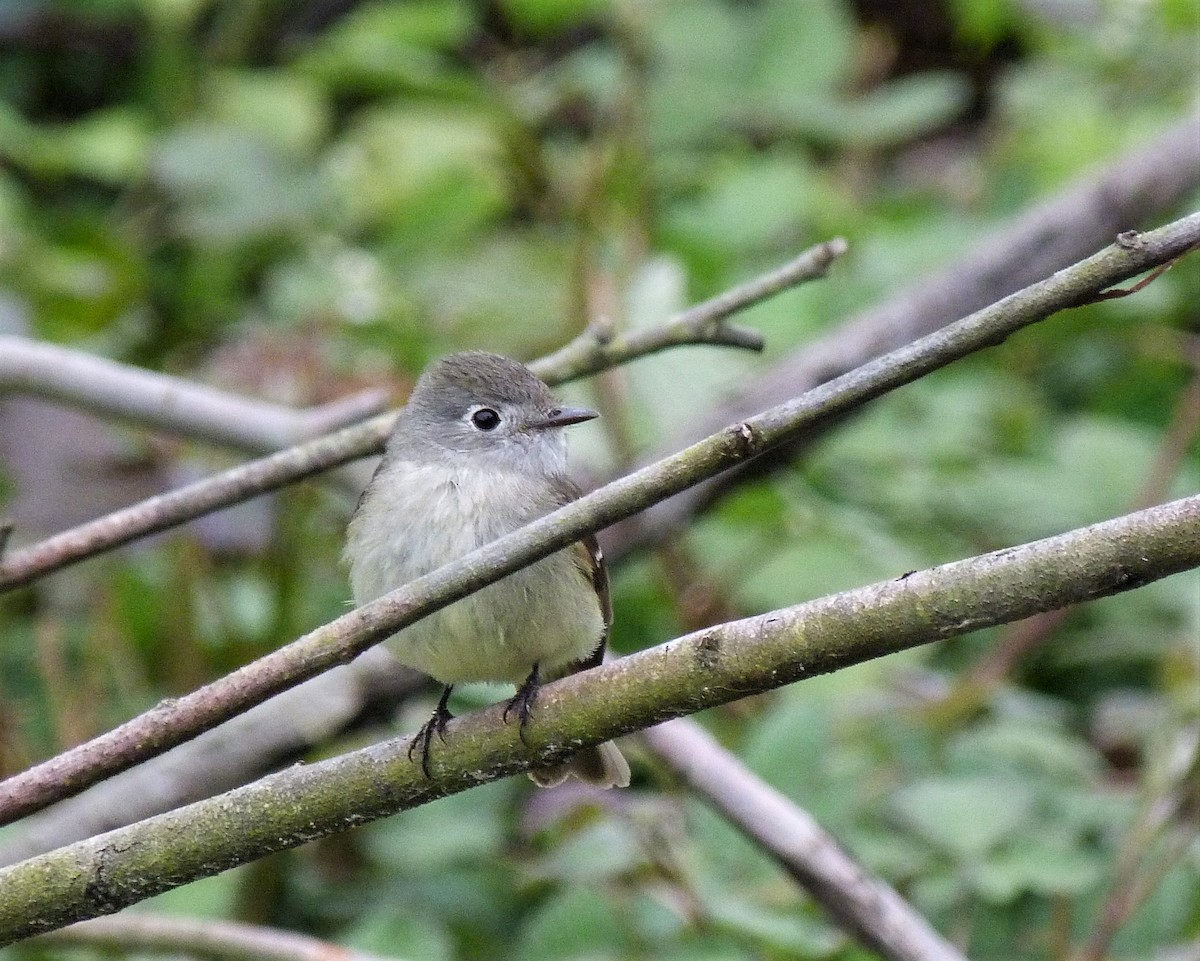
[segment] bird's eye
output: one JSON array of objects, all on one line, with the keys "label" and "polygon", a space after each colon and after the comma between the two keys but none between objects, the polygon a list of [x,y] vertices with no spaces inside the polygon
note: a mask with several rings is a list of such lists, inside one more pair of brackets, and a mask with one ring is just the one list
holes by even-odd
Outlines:
[{"label": "bird's eye", "polygon": [[500,423],[501,418],[498,413],[493,408],[483,407],[474,412],[471,416],[471,422],[478,429],[484,431],[490,431],[495,429]]}]

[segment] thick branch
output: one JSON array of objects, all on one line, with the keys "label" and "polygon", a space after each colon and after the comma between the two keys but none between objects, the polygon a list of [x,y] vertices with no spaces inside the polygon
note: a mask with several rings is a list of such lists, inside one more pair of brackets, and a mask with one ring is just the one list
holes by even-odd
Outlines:
[{"label": "thick branch", "polygon": [[684,781],[791,874],[851,935],[889,961],[964,961],[964,956],[944,939],[895,890],[861,866],[812,817],[746,768],[734,755],[726,750],[701,726],[682,718],[652,728],[642,735],[652,751],[683,777]]},{"label": "thick branch", "polygon": [[288,690],[173,749],[91,786],[86,790],[22,819],[18,829],[0,832],[0,867],[249,783],[265,773],[310,754],[315,745],[326,746],[366,717],[376,720],[393,717],[396,704],[428,686],[428,678],[399,664],[385,648],[376,646],[351,662]]},{"label": "thick branch", "polygon": [[269,854],[566,756],[572,748],[600,742],[674,718],[931,641],[953,637],[1057,607],[1126,591],[1200,564],[1200,494],[1066,534],[700,631],[543,687],[524,745],[517,725],[504,723],[502,704],[452,720],[431,759],[431,779],[408,754],[408,738],[395,739],[313,765],[295,766],[239,789],[40,856],[0,871],[0,946],[72,922],[112,912],[163,891]]},{"label": "thick branch", "polygon": [[793,440],[879,396],[973,352],[1004,341],[1011,334],[1060,310],[1086,301],[1110,285],[1181,254],[1200,240],[1200,214],[1196,214],[1108,250],[948,327],[794,399],[734,425],[689,448],[616,481],[547,516],[310,633],[295,642],[192,693],[170,701],[89,742],[8,779],[0,788],[0,824],[20,817],[195,736],[279,692],[346,661],[418,619],[580,539],[777,446]]}]

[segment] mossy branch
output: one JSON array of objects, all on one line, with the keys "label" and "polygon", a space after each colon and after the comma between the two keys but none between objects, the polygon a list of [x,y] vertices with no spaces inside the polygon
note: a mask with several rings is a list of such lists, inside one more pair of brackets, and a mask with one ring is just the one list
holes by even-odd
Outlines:
[{"label": "mossy branch", "polygon": [[451,721],[431,760],[432,778],[408,754],[408,738],[397,738],[317,764],[295,766],[234,791],[41,855],[0,871],[0,945],[83,919],[103,915],[204,876],[557,759],[575,749],[760,692],[928,642],[956,636],[1065,605],[1123,592],[1200,564],[1200,494],[1055,537],[973,558],[766,614],[705,629],[543,687],[523,745],[515,724],[504,724],[502,704]]},{"label": "mossy branch", "polygon": [[1003,340],[1018,330],[1066,308],[1088,302],[1112,285],[1182,255],[1200,242],[1200,214],[1194,214],[1155,231],[1130,238],[966,318],[789,401],[735,424],[684,450],[630,474],[529,525],[313,631],[293,643],[187,695],[164,703],[103,735],[0,783],[0,823],[7,823],[166,750],[323,671],[346,662],[407,625],[575,541],[805,433],[931,371]]}]

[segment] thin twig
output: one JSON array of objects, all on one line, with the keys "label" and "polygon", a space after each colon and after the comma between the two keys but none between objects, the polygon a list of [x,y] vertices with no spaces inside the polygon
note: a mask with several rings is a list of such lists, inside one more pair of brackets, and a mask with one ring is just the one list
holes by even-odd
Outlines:
[{"label": "thin twig", "polygon": [[562,382],[582,365],[591,373],[674,346],[686,344],[714,344],[760,351],[765,344],[757,331],[724,323],[729,316],[803,282],[823,277],[832,263],[849,249],[844,239],[836,238],[811,248],[784,265],[684,311],[657,327],[611,334],[591,328],[558,351],[531,365],[534,372],[548,382]]},{"label": "thin twig", "polygon": [[[715,414],[701,412],[692,423],[677,423],[667,450],[678,449],[705,432],[703,425],[722,426],[747,410],[760,409],[859,364],[895,344],[907,342],[1013,290],[1068,265],[1132,224],[1149,224],[1162,212],[1172,209],[1200,183],[1200,118],[1191,116],[1131,151],[1114,157],[1097,170],[990,231],[986,241],[940,271],[916,279],[911,286],[834,329],[829,335],[801,347],[757,377],[748,389],[754,395],[720,407]],[[161,796],[133,785],[128,791],[142,803],[135,810],[124,791],[98,794],[95,786],[72,805],[60,804],[40,814],[36,827],[27,821],[19,845],[11,831],[0,849],[0,864],[7,863],[212,793],[161,795],[163,806],[149,811],[148,798]],[[666,521],[651,520],[649,533],[627,523],[610,530],[605,549],[614,559],[667,529],[680,530],[707,499],[688,492],[647,512]],[[245,781],[251,769],[238,767],[224,780],[224,761],[234,756],[228,750],[189,766],[189,772],[209,771],[213,783],[231,786]],[[1200,367],[1200,339],[1181,336],[1180,350],[1189,362]],[[276,757],[273,740],[263,745],[263,757]],[[329,674],[305,683],[320,688]],[[153,768],[136,768],[153,783]],[[289,710],[284,702],[273,700],[285,717]],[[267,729],[266,721],[253,729],[256,736]],[[246,748],[251,737],[244,737],[237,743]],[[361,658],[346,669],[360,668]]]},{"label": "thin twig", "polygon": [[1151,894],[1178,861],[1192,846],[1192,833],[1188,831],[1164,852],[1155,844],[1192,799],[1200,770],[1200,725],[1193,723],[1178,731],[1169,748],[1159,784],[1151,787],[1134,821],[1122,841],[1117,857],[1110,889],[1101,905],[1096,926],[1072,961],[1101,961],[1108,956],[1111,941]]},{"label": "thin twig", "polygon": [[263,493],[271,491],[357,459],[382,446],[396,415],[390,412],[303,444],[234,468],[170,492],[150,498],[55,535],[0,558],[0,594],[30,583],[54,571]]},{"label": "thin twig", "polygon": [[[1167,271],[1172,268],[1179,259],[1195,249],[1194,245],[1189,251],[1185,251],[1176,258],[1157,267],[1145,277],[1127,288],[1115,288],[1102,291],[1089,298],[1088,303],[1097,303],[1109,300],[1125,298],[1139,292],[1155,281]],[[1119,235],[1116,243],[1127,248],[1133,248],[1140,240],[1140,234],[1136,231],[1126,231]]]},{"label": "thin twig", "polygon": [[789,401],[729,427],[680,452],[611,483],[542,518],[308,634],[293,643],[187,695],[167,702],[103,735],[0,783],[0,823],[7,823],[181,743],[280,692],[353,657],[411,623],[596,531],[842,416],[869,401],[966,355],[1001,342],[1018,330],[1085,299],[1087,295],[1171,258],[1200,239],[1200,213],[1142,236],[1144,243],[1135,251],[1112,247],[961,321]]},{"label": "thin twig", "polygon": [[889,961],[964,961],[964,956],[933,930],[925,919],[890,886],[859,864],[813,818],[751,772],[699,725],[683,718],[643,731],[642,739],[656,755],[682,777],[684,781],[791,874],[853,937]]},{"label": "thin twig", "polygon": [[[231,470],[168,493],[159,495],[55,535],[16,552],[5,561],[0,551],[0,593],[17,588],[62,568],[255,496],[380,451],[396,418],[393,411]],[[659,328],[620,336],[603,343],[587,332],[553,355],[531,362],[530,367],[551,386],[678,344],[715,342],[719,319],[799,282],[818,276],[846,249],[845,242],[838,239],[811,248],[792,262],[689,310]],[[188,382],[130,368],[114,373],[122,365],[100,360],[101,385],[110,390],[125,375],[136,385],[144,373],[159,392],[167,390],[167,382],[181,392]],[[307,413],[310,429],[319,419],[350,418],[363,409],[357,396]],[[198,388],[207,429],[215,429],[207,418],[215,416],[210,388]],[[222,394],[222,415],[235,411],[241,399]],[[264,420],[245,412],[247,430],[262,431]],[[78,362],[94,360],[72,354]]]},{"label": "thin twig", "polygon": [[24,392],[189,437],[256,453],[264,453],[304,441],[362,418],[386,404],[386,395],[377,389],[304,411],[219,390],[196,382],[138,368],[55,345],[13,335],[0,335],[0,392]]},{"label": "thin twig", "polygon": [[[421,761],[408,758],[409,738],[397,738],[318,763],[293,766],[234,791],[44,854],[0,871],[0,946],[69,923],[108,913],[203,876],[546,763],[562,761],[572,750],[744,697],[929,642],[958,636],[1057,606],[1120,593],[1200,565],[1200,499],[1198,495],[1076,531],[704,630],[549,684],[540,691],[533,722],[521,732],[504,721],[502,704],[461,716],[450,723],[431,761],[432,777],[423,775]],[[396,608],[395,600],[385,599],[371,606]]]},{"label": "thin twig", "polygon": [[73,925],[41,936],[31,946],[60,948],[69,947],[115,952],[122,958],[131,953],[154,953],[219,961],[392,961],[397,959],[366,953],[289,931],[237,922],[144,913],[127,913],[119,916],[98,918]]},{"label": "thin twig", "polygon": [[[923,297],[904,292],[862,315],[861,322],[836,330],[830,339],[844,349],[832,360],[818,340],[814,352],[825,360],[798,367],[835,373],[878,353],[887,336],[906,341],[920,332],[918,323],[936,327],[973,308],[969,299],[940,293],[947,286],[966,289],[976,298],[992,299],[1026,281],[1031,269],[1044,276],[1078,258],[1074,251],[1092,249],[1128,223],[1151,223],[1157,212],[1171,207],[1182,189],[1190,189],[1200,170],[1200,141],[1194,136],[1195,121],[1150,144],[1136,161],[1125,155],[1116,158],[1079,188],[1071,186],[1061,198],[1051,198],[1020,217],[1018,230],[996,229],[997,241],[988,247],[1012,252],[1008,258],[972,251],[937,277],[923,277],[913,285]],[[31,820],[23,824],[21,838],[32,843],[17,844],[11,831],[0,863],[8,863],[213,793],[171,796],[150,812],[144,803],[152,792],[132,786],[114,795],[106,790],[121,778],[100,784],[71,801],[40,813],[36,831]],[[219,790],[245,781],[253,764],[224,778],[223,771],[232,752],[225,750],[183,764],[200,782],[202,770]],[[766,377],[794,393],[806,387],[803,376],[774,378],[769,371]],[[277,705],[285,716],[292,709],[280,697],[261,706],[260,710]],[[336,672],[315,678],[294,694],[337,677]],[[716,418],[717,425],[740,415],[729,407]],[[794,371],[804,348],[782,363]],[[131,779],[151,770],[145,765],[125,773]],[[134,810],[129,802],[131,793],[143,805]],[[155,760],[164,762],[180,753],[179,749]],[[884,333],[874,337],[866,329],[870,325]],[[268,745],[264,756],[275,758],[278,754]],[[263,730],[261,723],[240,745]],[[360,658],[344,670],[356,670],[362,662]],[[1066,239],[1066,245],[1052,240],[1056,235]],[[760,402],[774,402],[764,393]],[[243,714],[236,722],[253,717]]]},{"label": "thin twig", "polygon": [[[964,961],[963,955],[939,936],[922,916],[883,880],[872,876],[807,814],[756,776],[696,723],[681,717],[643,732],[642,741],[693,790],[783,866],[848,932],[888,961]],[[621,370],[602,372],[595,382],[604,422],[618,452],[630,452],[624,392],[606,388],[606,377],[620,377]],[[677,609],[686,631],[735,618],[712,590],[700,591],[705,597],[703,611],[685,599],[683,590],[675,589]],[[584,285],[588,316],[612,317],[619,308],[612,302],[613,282],[601,269],[586,270]],[[660,565],[668,579],[693,566],[677,542],[660,546]]]},{"label": "thin twig", "polygon": [[[387,397],[377,389],[308,410],[299,410],[226,392],[205,385],[13,335],[0,335],[0,393],[20,391],[185,436],[262,455],[358,421],[380,410]],[[723,324],[723,318],[801,281],[821,276],[846,247],[839,238],[813,248],[785,266],[686,311],[657,328],[622,335],[602,344],[590,330],[551,356],[531,366],[549,383],[559,383],[671,346],[688,343],[725,345],[761,349],[761,337],[756,332]]]}]

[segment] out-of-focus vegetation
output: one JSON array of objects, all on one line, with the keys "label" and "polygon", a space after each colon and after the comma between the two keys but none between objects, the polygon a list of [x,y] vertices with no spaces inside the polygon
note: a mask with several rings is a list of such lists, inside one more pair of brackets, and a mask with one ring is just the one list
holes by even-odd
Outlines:
[{"label": "out-of-focus vegetation", "polygon": [[[563,343],[601,310],[617,323],[649,324],[834,234],[848,237],[853,251],[828,280],[776,298],[743,316],[769,336],[765,357],[691,347],[629,366],[588,398],[604,408],[606,429],[578,432],[577,458],[600,474],[653,444],[781,355],[990,235],[996,224],[1183,115],[1195,90],[1197,17],[1189,0],[1066,4],[1011,0],[902,6],[840,0],[493,0],[243,2],[232,0],[11,0],[0,5],[0,293],[31,336],[303,406],[379,382],[402,389],[430,357],[469,345],[529,358]],[[993,630],[757,698],[705,719],[754,769],[806,808],[976,959],[1062,959],[1095,928],[1133,824],[1173,783],[1168,761],[1197,717],[1200,590],[1185,576],[1073,612],[996,682],[966,683],[1014,632]],[[642,556],[615,571],[616,648],[627,651],[667,640],[705,611],[754,612],[1117,515],[1139,503],[1197,489],[1196,447],[1159,482],[1155,470],[1193,369],[1200,282],[1191,263],[1130,298],[1073,312],[875,405],[782,474],[739,491],[683,535],[673,562]],[[253,919],[412,959],[864,959],[792,883],[713,814],[637,764],[637,785],[604,808],[531,808],[524,780],[498,783],[161,897],[162,909]],[[4,597],[0,615],[0,751],[9,772],[266,651],[343,611],[348,594],[338,557],[348,501],[321,487],[283,493],[260,537],[197,526]],[[1149,961],[1200,936],[1200,862],[1194,798],[1165,829],[1140,842],[1151,865],[1144,903],[1113,941],[1113,957]],[[125,431],[123,470],[178,460],[179,446]],[[9,448],[54,446],[57,437],[38,432]]]}]

